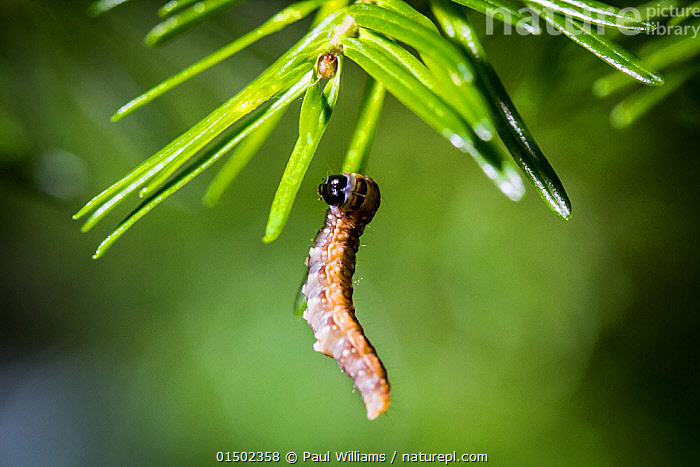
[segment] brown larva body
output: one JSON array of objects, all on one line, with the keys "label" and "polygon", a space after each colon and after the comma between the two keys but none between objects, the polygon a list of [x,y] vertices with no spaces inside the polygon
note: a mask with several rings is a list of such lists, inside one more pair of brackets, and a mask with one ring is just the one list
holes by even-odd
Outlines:
[{"label": "brown larva body", "polygon": [[328,53],[323,55],[318,58],[316,67],[318,76],[324,79],[329,79],[335,76],[338,68],[338,57],[336,53]]},{"label": "brown larva body", "polygon": [[367,416],[370,420],[375,418],[389,406],[389,384],[385,370],[374,349],[365,336],[363,330],[356,317],[352,299],[352,278],[355,268],[355,258],[359,245],[359,239],[366,225],[370,222],[379,206],[380,200],[379,188],[371,178],[357,174],[344,174],[340,176],[329,177],[318,189],[329,205],[324,226],[317,234],[308,260],[309,272],[303,291],[307,300],[307,308],[303,315],[313,330],[317,340],[313,349],[334,358],[346,374],[351,377],[362,396],[367,409]]}]

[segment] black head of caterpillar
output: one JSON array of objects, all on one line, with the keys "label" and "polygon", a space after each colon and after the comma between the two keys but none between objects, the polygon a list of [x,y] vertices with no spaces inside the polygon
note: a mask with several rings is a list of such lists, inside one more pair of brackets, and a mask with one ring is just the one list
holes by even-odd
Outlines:
[{"label": "black head of caterpillar", "polygon": [[343,173],[345,174],[329,176],[323,183],[319,185],[319,193],[327,204],[334,206],[346,213],[362,220],[366,223],[375,215],[380,203],[380,194],[378,186],[370,177],[354,173]]}]

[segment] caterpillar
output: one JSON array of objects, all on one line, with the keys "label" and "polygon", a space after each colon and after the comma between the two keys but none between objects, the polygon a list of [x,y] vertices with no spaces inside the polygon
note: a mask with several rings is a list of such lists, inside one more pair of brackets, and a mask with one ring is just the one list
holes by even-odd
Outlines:
[{"label": "caterpillar", "polygon": [[367,418],[372,420],[388,408],[390,400],[389,393],[390,387],[385,369],[357,319],[352,299],[352,277],[355,270],[355,259],[359,244],[359,239],[367,224],[371,221],[380,205],[380,194],[378,185],[369,177],[353,173],[329,176],[319,187],[319,193],[329,206],[324,225],[317,234],[307,260],[309,270],[306,282],[301,290],[308,301],[303,316],[313,330],[316,340],[313,346],[314,350],[334,358],[340,367],[354,382],[362,397],[367,410]]}]

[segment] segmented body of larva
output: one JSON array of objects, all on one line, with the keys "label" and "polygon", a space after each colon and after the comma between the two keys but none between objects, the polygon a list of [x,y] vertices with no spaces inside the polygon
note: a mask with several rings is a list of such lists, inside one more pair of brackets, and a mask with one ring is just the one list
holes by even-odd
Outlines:
[{"label": "segmented body of larva", "polygon": [[359,174],[347,173],[329,177],[319,187],[319,192],[329,206],[324,225],[315,238],[307,263],[309,270],[307,280],[302,289],[307,301],[307,307],[303,315],[315,333],[316,341],[313,349],[334,358],[345,373],[352,378],[364,401],[369,419],[374,419],[388,407],[390,401],[389,392],[390,387],[385,370],[374,349],[365,336],[363,329],[356,317],[352,299],[352,276],[355,270],[355,259],[360,237],[365,227],[372,219],[380,204],[379,186],[370,178]]}]

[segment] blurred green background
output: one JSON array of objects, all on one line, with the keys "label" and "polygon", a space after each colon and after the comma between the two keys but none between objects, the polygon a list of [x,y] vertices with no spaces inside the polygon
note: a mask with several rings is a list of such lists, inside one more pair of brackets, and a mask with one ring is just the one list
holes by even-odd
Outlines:
[{"label": "blurred green background", "polygon": [[[134,1],[98,19],[87,16],[87,1],[26,1],[0,1],[0,235],[2,250],[0,353],[0,465],[201,465],[214,463],[217,451],[282,451],[295,451],[430,452],[486,453],[496,465],[689,465],[698,461],[699,414],[698,185],[700,138],[700,81],[697,76],[629,131],[612,130],[607,116],[615,100],[598,102],[589,91],[592,80],[610,71],[604,64],[561,37],[492,36],[484,39],[491,60],[573,200],[573,219],[567,223],[552,215],[531,188],[525,200],[515,204],[499,193],[475,165],[394,100],[388,99],[368,171],[382,187],[383,205],[365,235],[359,254],[355,300],[358,316],[389,371],[393,403],[386,414],[368,423],[360,396],[332,360],[312,351],[313,331],[291,313],[311,241],[326,211],[315,190],[320,179],[339,170],[364,83],[364,74],[353,64],[347,65],[338,107],[299,195],[285,233],[271,246],[260,242],[273,194],[296,138],[297,115],[292,110],[216,209],[204,209],[200,202],[209,173],[141,221],[98,262],[90,259],[95,247],[128,210],[112,216],[86,236],[70,217],[82,204],[236,92],[302,34],[306,22],[263,41],[119,123],[110,123],[109,116],[132,97],[258,24],[288,2],[252,1],[158,49],[146,49],[141,38],[156,22],[157,1]],[[479,29],[484,17],[472,15]]]}]

